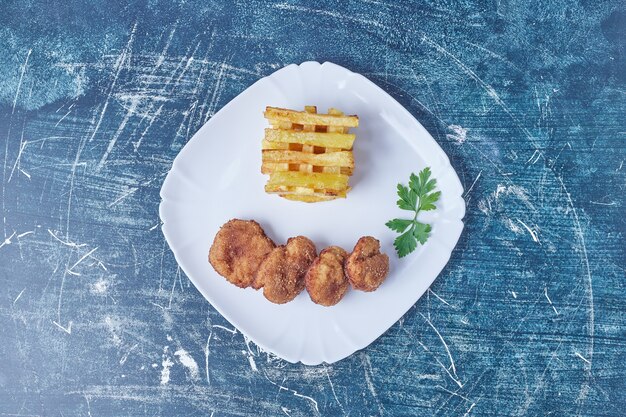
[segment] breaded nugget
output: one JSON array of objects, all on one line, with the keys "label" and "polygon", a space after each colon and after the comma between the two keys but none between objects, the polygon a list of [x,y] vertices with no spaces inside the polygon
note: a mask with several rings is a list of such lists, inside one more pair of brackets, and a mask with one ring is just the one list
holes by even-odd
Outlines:
[{"label": "breaded nugget", "polygon": [[332,246],[321,251],[319,255],[313,262],[306,275],[305,280],[306,287],[312,301],[323,306],[331,306],[336,304],[343,298],[349,287],[349,281],[345,274],[343,265],[348,253],[340,247]]},{"label": "breaded nugget", "polygon": [[286,245],[277,247],[263,260],[256,274],[254,287],[258,288],[263,287],[263,294],[270,301],[277,304],[282,304],[292,300],[305,288],[304,279],[306,272],[316,256],[316,249],[314,243],[309,239],[303,236],[297,236],[288,240]]},{"label": "breaded nugget", "polygon": [[360,237],[352,252],[347,258],[344,265],[346,274],[353,288],[355,289],[369,292],[377,289],[385,279],[389,271],[389,259],[387,255],[380,252],[380,242],[376,239],[370,236]]},{"label": "breaded nugget", "polygon": [[218,274],[222,275],[230,282],[242,288],[248,287],[253,284],[256,271],[263,260],[275,247],[274,242],[266,236],[260,225],[256,221],[233,219],[222,226],[215,237],[209,253],[209,261]]}]

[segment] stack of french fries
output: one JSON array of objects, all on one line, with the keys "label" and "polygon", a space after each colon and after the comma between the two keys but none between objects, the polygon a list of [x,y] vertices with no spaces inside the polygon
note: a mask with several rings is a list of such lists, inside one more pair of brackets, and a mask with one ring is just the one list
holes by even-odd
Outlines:
[{"label": "stack of french fries", "polygon": [[348,132],[349,128],[358,126],[358,116],[347,116],[337,109],[330,108],[327,114],[318,114],[315,106],[306,106],[304,112],[271,107],[267,107],[264,115],[269,121],[272,127],[266,129],[262,147],[262,173],[271,175],[265,187],[266,193],[277,194],[289,200],[308,202],[327,201],[341,197],[345,198],[349,190],[348,179],[354,171],[354,159],[352,151],[355,135]]}]

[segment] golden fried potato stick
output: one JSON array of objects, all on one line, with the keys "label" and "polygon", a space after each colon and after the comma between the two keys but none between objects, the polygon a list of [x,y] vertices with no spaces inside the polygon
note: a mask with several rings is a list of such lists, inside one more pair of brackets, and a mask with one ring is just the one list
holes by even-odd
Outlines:
[{"label": "golden fried potato stick", "polygon": [[355,134],[343,133],[321,132],[316,132],[300,131],[276,129],[267,128],[265,131],[265,140],[272,142],[297,143],[298,144],[325,147],[337,148],[345,150],[351,150],[355,139]]},{"label": "golden fried potato stick", "polygon": [[348,186],[348,176],[340,174],[326,173],[287,172],[286,172],[274,172],[266,185],[267,191],[272,191],[273,187],[280,186],[288,186],[341,191],[345,191]]},{"label": "golden fried potato stick", "polygon": [[314,113],[303,112],[286,109],[271,107],[269,105],[264,113],[265,118],[272,120],[285,121],[297,124],[304,124],[317,125],[351,127],[357,127],[359,124],[358,116],[354,115],[346,116],[342,115],[328,114],[327,115]]}]

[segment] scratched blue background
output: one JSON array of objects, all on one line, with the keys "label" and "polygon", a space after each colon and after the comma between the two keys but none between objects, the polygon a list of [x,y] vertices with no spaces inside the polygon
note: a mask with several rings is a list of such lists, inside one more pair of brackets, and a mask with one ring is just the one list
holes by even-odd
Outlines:
[{"label": "scratched blue background", "polygon": [[[626,409],[626,293],[624,235],[626,108],[625,8],[620,1],[384,2],[162,1],[96,1],[0,2],[0,162],[2,169],[0,269],[0,416],[128,416],[133,415],[286,416],[434,416],[623,416]],[[259,350],[209,306],[180,271],[161,234],[158,216],[159,188],[173,160],[185,143],[217,110],[258,79],[287,64],[309,60],[332,61],[370,77],[410,110],[446,150],[464,185],[467,205],[466,228],[448,266],[425,296],[377,342],[337,364],[313,367],[290,364]]]}]

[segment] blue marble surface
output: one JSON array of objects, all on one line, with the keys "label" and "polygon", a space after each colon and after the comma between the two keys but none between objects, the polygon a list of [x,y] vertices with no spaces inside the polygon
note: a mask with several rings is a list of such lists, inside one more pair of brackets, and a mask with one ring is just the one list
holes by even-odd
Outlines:
[{"label": "blue marble surface", "polygon": [[[624,198],[626,146],[626,12],[623,2],[566,1],[426,2],[152,1],[106,2],[25,0],[0,2],[0,162],[2,169],[0,248],[0,416],[129,416],[133,415],[278,416],[524,416],[623,416],[626,412],[626,303]],[[159,188],[175,156],[189,139],[217,110],[258,79],[287,64],[310,60],[331,61],[368,76],[408,108],[447,152],[464,185],[467,205],[466,228],[448,266],[421,300],[373,345],[336,364],[313,367],[287,363],[258,349],[229,324],[200,295],[177,267],[160,231],[158,216]]]}]

